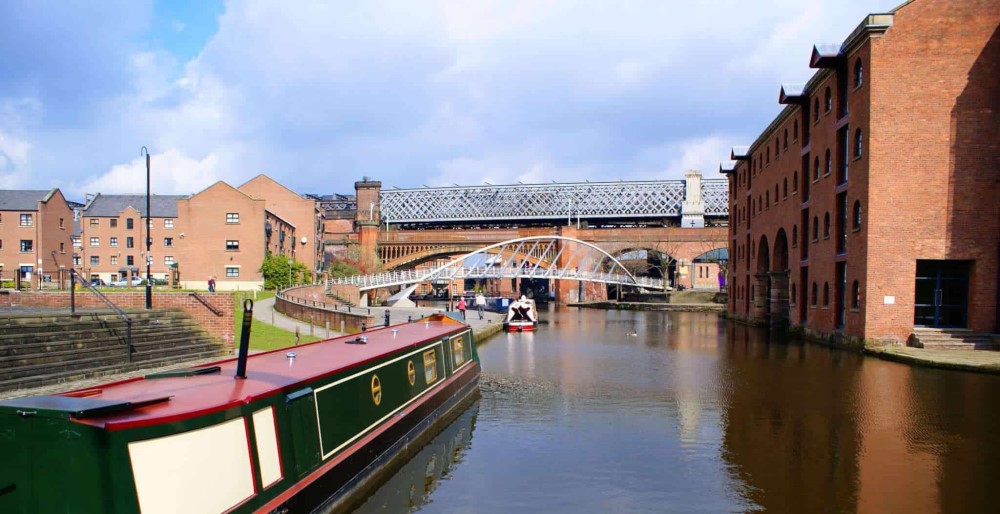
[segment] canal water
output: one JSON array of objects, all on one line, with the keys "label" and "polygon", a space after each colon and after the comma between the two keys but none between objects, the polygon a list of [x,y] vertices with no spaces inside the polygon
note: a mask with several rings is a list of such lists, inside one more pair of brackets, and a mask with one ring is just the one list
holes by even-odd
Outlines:
[{"label": "canal water", "polygon": [[559,307],[542,314],[544,322],[537,333],[501,334],[478,347],[484,371],[481,399],[441,433],[371,496],[358,512],[489,513],[532,512],[706,512],[861,512],[866,513],[997,512],[1000,498],[1000,376],[913,367],[814,344],[798,342],[757,329],[728,324],[713,314],[581,310]]}]

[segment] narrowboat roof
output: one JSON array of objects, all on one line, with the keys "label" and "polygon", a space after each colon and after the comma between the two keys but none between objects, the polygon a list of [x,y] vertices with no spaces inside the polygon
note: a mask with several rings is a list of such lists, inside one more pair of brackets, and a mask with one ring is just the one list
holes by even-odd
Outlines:
[{"label": "narrowboat roof", "polygon": [[[112,430],[118,430],[178,421],[223,410],[283,392],[288,393],[308,386],[318,379],[354,368],[396,353],[406,355],[405,350],[466,329],[467,325],[444,315],[435,315],[416,322],[398,324],[312,343],[249,355],[247,363],[246,379],[236,379],[237,358],[232,358],[187,369],[154,374],[50,396],[20,398],[0,402],[0,407],[37,409],[40,414],[71,416],[75,421]],[[362,335],[367,337],[367,343],[359,343]],[[295,358],[288,357],[289,352],[295,352]]]}]

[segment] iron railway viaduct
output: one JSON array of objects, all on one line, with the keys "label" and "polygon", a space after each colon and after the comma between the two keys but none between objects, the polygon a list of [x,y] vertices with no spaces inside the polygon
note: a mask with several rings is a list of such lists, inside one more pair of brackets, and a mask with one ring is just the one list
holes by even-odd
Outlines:
[{"label": "iron railway viaduct", "polygon": [[[622,261],[654,255],[670,256],[668,286],[718,289],[717,274],[720,262],[704,260],[706,254],[718,256],[727,247],[728,221],[728,182],[724,179],[703,179],[699,171],[688,171],[684,180],[597,182],[465,186],[407,189],[383,189],[381,182],[367,178],[355,183],[356,195],[318,198],[324,221],[324,239],[327,255],[338,256],[353,255],[355,259],[367,257],[378,271],[409,270],[476,252],[490,246],[523,238],[552,238],[544,253],[536,246],[503,247],[503,251],[521,253],[522,262],[553,269],[574,261],[573,253],[591,246]],[[559,301],[606,299],[608,290],[598,283],[587,283],[584,288],[574,280],[553,280],[552,290]],[[586,244],[566,245],[572,239]]]}]

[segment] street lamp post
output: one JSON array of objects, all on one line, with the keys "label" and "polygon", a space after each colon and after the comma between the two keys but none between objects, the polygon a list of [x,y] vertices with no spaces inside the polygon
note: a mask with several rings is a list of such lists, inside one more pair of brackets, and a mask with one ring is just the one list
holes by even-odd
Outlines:
[{"label": "street lamp post", "polygon": [[150,232],[151,226],[150,185],[150,156],[147,148],[143,146],[139,155],[145,155],[146,173],[146,217],[145,221],[146,249],[146,278],[145,307],[147,310],[152,308],[152,298],[151,265],[152,259],[151,252],[151,244],[152,240]]}]

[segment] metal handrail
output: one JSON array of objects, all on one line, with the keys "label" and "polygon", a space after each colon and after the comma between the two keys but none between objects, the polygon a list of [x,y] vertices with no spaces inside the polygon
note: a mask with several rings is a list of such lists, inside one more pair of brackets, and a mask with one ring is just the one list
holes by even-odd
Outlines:
[{"label": "metal handrail", "polygon": [[190,292],[189,294],[205,306],[217,316],[224,316],[223,312],[209,302],[203,296],[196,292]]},{"label": "metal handrail", "polygon": [[[132,362],[133,345],[132,336],[132,319],[120,308],[87,281],[73,268],[68,268],[72,279],[74,277],[77,279],[107,305],[111,309],[117,313],[126,323],[126,327],[127,331],[126,335],[127,361]],[[71,299],[75,291],[71,279]],[[71,311],[75,311],[75,300],[71,304]]]}]

